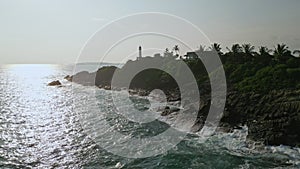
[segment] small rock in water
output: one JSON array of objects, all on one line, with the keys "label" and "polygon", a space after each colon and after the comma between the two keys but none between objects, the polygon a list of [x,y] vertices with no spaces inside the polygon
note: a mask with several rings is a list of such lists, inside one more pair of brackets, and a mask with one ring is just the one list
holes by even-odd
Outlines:
[{"label": "small rock in water", "polygon": [[66,80],[71,82],[73,78],[72,76],[68,75],[65,77],[63,78],[66,79]]},{"label": "small rock in water", "polygon": [[104,86],[104,89],[107,90],[111,90],[111,86]]},{"label": "small rock in water", "polygon": [[166,106],[165,110],[161,113],[161,116],[166,116],[172,113],[180,111],[180,109],[176,107],[172,107]]},{"label": "small rock in water", "polygon": [[162,111],[161,116],[166,116],[172,113],[171,112],[171,111],[169,106],[167,106],[163,112]]},{"label": "small rock in water", "polygon": [[62,85],[60,81],[58,80],[56,81],[51,82],[47,85],[50,86],[58,86]]}]

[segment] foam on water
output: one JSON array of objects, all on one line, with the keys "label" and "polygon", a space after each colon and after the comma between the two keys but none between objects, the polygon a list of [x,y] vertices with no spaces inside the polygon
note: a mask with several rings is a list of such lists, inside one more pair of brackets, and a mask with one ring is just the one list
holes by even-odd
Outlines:
[{"label": "foam on water", "polygon": [[[249,156],[253,157],[255,156],[269,158],[277,158],[277,160],[293,166],[290,166],[291,168],[296,167],[300,167],[300,148],[291,147],[282,145],[278,146],[264,146],[263,143],[247,140],[248,130],[248,126],[241,126],[241,129],[235,129],[231,132],[227,133],[220,130],[217,130],[213,136],[209,136],[209,138],[205,138],[205,134],[201,132],[191,133],[190,134],[197,137],[188,137],[186,140],[193,142],[196,144],[208,144],[213,143],[212,147],[213,146],[219,146],[219,148],[223,148],[227,149],[229,153],[235,156]],[[193,121],[188,122],[183,120],[178,122],[177,114],[179,113],[175,112],[167,116],[160,116],[158,119],[181,131],[189,132],[191,130],[185,126],[186,123],[193,123]],[[166,103],[162,103],[152,98],[150,98],[155,105],[153,106],[159,107],[156,109],[162,110]],[[184,109],[179,105],[179,102],[172,102],[167,104],[167,106],[172,107],[176,107],[180,109]],[[251,168],[251,165],[247,162],[238,168]],[[214,130],[207,127],[204,131]],[[162,112],[158,112],[159,114]]]}]

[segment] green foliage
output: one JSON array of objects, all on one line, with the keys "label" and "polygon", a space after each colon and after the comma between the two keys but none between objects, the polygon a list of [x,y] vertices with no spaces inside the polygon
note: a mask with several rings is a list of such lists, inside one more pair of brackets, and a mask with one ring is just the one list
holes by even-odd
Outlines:
[{"label": "green foliage", "polygon": [[[197,51],[200,57],[213,57],[210,55],[217,54],[220,56],[226,74],[228,85],[242,92],[248,92],[252,91],[264,93],[277,89],[287,89],[300,88],[300,58],[295,57],[285,44],[280,44],[275,47],[273,54],[271,54],[272,50],[270,50],[266,47],[262,47],[258,48],[258,52],[256,52],[254,46],[247,44],[242,45],[234,44],[227,53],[222,53],[220,45],[216,43],[210,47],[210,50],[205,50],[205,48],[201,48]],[[135,86],[138,87],[152,86],[157,87],[174,87],[176,83],[172,77],[166,73],[155,70],[148,70],[142,74],[135,76],[136,81]],[[205,67],[199,58],[195,57],[185,57],[183,60],[190,68],[199,84],[205,81],[209,80],[207,71],[206,71]],[[156,57],[165,68],[167,70],[174,72],[174,70],[178,71],[178,75],[183,75],[179,68],[173,66],[175,64],[169,64],[170,60],[176,60],[178,57],[179,46],[176,46],[177,55],[175,55],[167,49],[164,54],[164,57]],[[128,63],[128,67],[135,66],[134,63]],[[190,56],[196,55],[192,52],[189,52]]]},{"label": "green foliage", "polygon": [[297,82],[298,81],[300,81],[300,68],[291,68],[287,69],[287,71],[289,78]]},{"label": "green foliage", "polygon": [[300,59],[292,55],[291,56],[291,52],[285,44],[278,44],[275,48],[273,56],[269,53],[273,50],[270,50],[266,47],[260,47],[258,52],[254,52],[254,47],[249,44],[243,45],[244,51],[245,52],[241,52],[239,44],[235,44],[229,52],[220,57],[226,59],[222,59],[227,79],[230,85],[242,92],[247,92],[251,91],[260,92],[268,92],[275,89],[287,89],[300,88]]},{"label": "green foliage", "polygon": [[292,74],[289,74],[287,70],[288,70],[286,65],[282,64],[279,64],[275,66],[268,66],[261,69],[257,71],[257,73],[253,76],[247,77],[241,81],[235,84],[235,88],[236,87],[241,91],[249,92],[250,91],[263,92],[267,92],[272,90],[279,89],[294,87],[294,84],[292,83],[292,79],[296,75]]},{"label": "green foliage", "polygon": [[238,82],[244,79],[244,77],[247,77],[255,75],[255,74],[259,69],[259,65],[251,63],[247,64],[242,64],[238,65],[236,69],[231,73],[229,77],[231,81],[232,82],[234,82],[232,83]]},{"label": "green foliage", "polygon": [[286,63],[289,68],[295,68],[300,67],[300,59],[298,58],[293,57],[289,59],[288,59]]}]

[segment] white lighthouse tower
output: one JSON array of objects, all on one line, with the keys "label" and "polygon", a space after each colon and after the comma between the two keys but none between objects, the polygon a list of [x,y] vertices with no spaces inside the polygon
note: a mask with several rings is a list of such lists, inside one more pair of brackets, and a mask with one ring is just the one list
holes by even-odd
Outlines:
[{"label": "white lighthouse tower", "polygon": [[138,49],[139,51],[139,55],[137,59],[138,60],[142,58],[142,47],[140,45]]}]

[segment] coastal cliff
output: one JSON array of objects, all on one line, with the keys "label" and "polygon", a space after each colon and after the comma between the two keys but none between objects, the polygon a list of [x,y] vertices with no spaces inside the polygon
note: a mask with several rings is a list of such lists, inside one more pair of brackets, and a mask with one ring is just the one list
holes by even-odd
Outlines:
[{"label": "coastal cliff", "polygon": [[[224,54],[218,51],[223,64],[227,79],[227,91],[225,109],[218,127],[224,131],[229,132],[244,125],[248,125],[248,134],[247,139],[255,141],[262,142],[266,145],[279,145],[300,146],[300,59],[291,55],[291,53],[286,49],[285,53],[274,53],[274,56],[268,53],[264,47],[260,53],[251,54],[240,51],[236,52],[232,51]],[[132,94],[136,94],[146,96],[154,89],[160,89],[166,94],[168,102],[178,101],[181,102],[181,94],[178,86],[176,82],[168,73],[155,69],[147,69],[137,74],[132,80],[129,86],[123,86],[122,81],[116,86],[111,86],[112,77],[116,72],[120,72],[145,65],[154,62],[162,66],[167,69],[174,69],[173,61],[178,61],[178,56],[171,55],[168,52],[165,56],[147,57],[134,61],[128,61],[121,69],[113,66],[103,67],[95,72],[80,72],[72,76],[67,76],[65,79],[84,85],[95,86],[109,90],[117,90],[126,89]],[[200,59],[196,57],[187,56],[182,59],[189,67],[194,74],[200,94],[200,108],[196,122],[193,127],[193,131],[199,131],[203,126],[211,106],[211,86],[209,80],[209,74],[206,70]],[[190,54],[202,57],[210,56],[215,51],[198,51]],[[178,110],[167,107],[161,112],[162,116],[166,116]],[[186,76],[183,72],[179,70],[177,75]],[[286,47],[278,45],[278,48]],[[127,76],[122,76],[125,80]],[[193,110],[188,108],[187,110]]]},{"label": "coastal cliff", "polygon": [[[248,137],[250,140],[262,142],[267,145],[281,145],[279,144],[294,146],[300,146],[300,90],[273,90],[266,94],[262,94],[253,92],[241,93],[237,91],[230,90],[227,95],[226,105],[223,116],[219,125],[225,131],[229,132],[236,128],[247,124],[249,132]],[[81,72],[73,76],[67,76],[66,79],[84,85],[95,85],[101,88],[107,89],[111,89],[109,80],[111,80],[111,75],[119,68],[113,67],[104,67],[93,73]],[[205,85],[201,85],[200,95],[201,93],[201,106],[198,115],[198,119],[194,126],[194,131],[199,131],[203,125],[210,106],[210,87],[206,82]],[[165,90],[169,101],[176,101],[180,100],[180,92],[174,88],[171,90]],[[152,91],[147,88],[136,88],[136,87],[130,92],[140,95],[147,95]],[[167,115],[172,113],[172,110],[167,109],[161,114]]]}]

